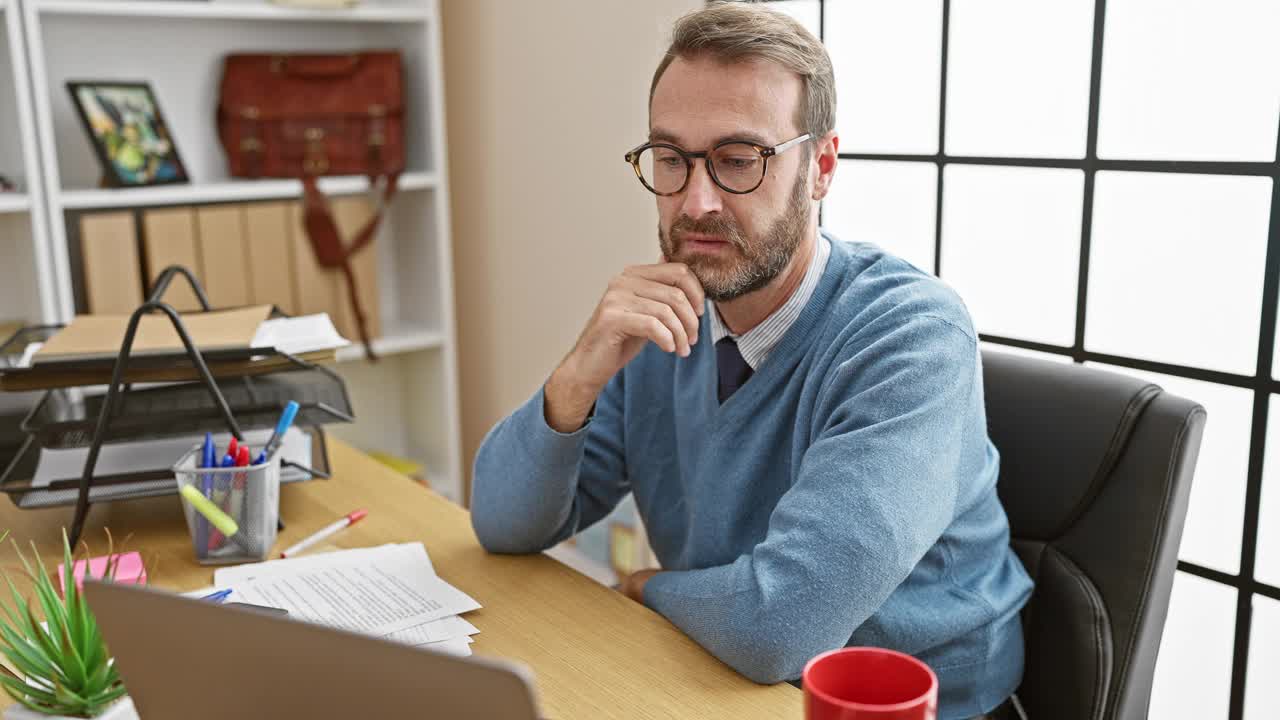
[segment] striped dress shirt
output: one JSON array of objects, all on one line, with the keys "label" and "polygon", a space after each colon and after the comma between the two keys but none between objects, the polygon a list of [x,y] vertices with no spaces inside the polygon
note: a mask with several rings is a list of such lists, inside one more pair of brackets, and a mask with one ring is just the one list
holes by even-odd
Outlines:
[{"label": "striped dress shirt", "polygon": [[800,285],[785,303],[761,323],[740,335],[734,335],[720,317],[714,303],[708,301],[711,312],[704,314],[710,318],[713,344],[725,337],[733,338],[743,358],[753,371],[758,370],[760,365],[799,316],[816,288],[823,274],[831,251],[830,242],[823,234],[819,232],[814,254]]}]

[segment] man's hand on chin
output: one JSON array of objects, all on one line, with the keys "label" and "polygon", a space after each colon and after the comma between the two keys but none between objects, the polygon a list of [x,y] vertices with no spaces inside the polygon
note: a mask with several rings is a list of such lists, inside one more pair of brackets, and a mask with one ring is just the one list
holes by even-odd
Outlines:
[{"label": "man's hand on chin", "polygon": [[646,582],[660,571],[656,569],[644,569],[623,577],[617,589],[629,598],[639,603],[643,604],[643,591]]}]

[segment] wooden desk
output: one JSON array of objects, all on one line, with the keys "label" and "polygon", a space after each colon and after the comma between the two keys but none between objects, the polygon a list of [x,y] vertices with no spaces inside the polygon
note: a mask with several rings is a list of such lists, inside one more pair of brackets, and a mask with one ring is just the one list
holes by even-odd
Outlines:
[{"label": "wooden desk", "polygon": [[[287,526],[276,547],[282,548],[356,507],[369,508],[369,518],[334,538],[335,546],[358,547],[392,542],[423,541],[440,576],[477,599],[485,608],[465,616],[481,630],[473,647],[476,654],[520,660],[534,670],[543,713],[557,720],[608,718],[734,718],[802,718],[802,694],[790,685],[760,686],[745,679],[705,651],[659,615],[545,556],[494,556],[483,552],[474,535],[466,511],[332,437],[329,445],[335,479],[282,487],[281,512]],[[118,541],[133,533],[126,549],[142,550],[152,585],[182,591],[211,585],[213,569],[196,564],[176,496],[101,505],[93,507],[83,536],[95,554],[106,553],[106,540],[101,528],[108,526]],[[60,559],[60,528],[71,520],[71,508],[24,511],[0,500],[0,528],[9,528],[21,544],[34,539],[51,569]],[[13,549],[7,542],[2,556],[7,564]],[[0,708],[11,702],[0,693]]]}]

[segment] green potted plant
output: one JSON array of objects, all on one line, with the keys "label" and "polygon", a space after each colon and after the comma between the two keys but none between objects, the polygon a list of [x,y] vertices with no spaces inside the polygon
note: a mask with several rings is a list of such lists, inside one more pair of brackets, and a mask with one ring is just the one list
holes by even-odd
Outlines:
[{"label": "green potted plant", "polygon": [[[6,571],[0,569],[11,595],[11,603],[5,603],[0,618],[0,651],[19,675],[9,668],[0,669],[0,684],[15,703],[4,711],[4,720],[33,720],[50,716],[69,718],[98,718],[102,720],[137,720],[138,716],[111,659],[96,621],[76,583],[71,552],[65,531],[63,535],[63,593],[59,591],[32,546],[34,565],[14,543],[25,574],[33,585],[35,601],[23,597]],[[108,563],[103,578],[114,578],[114,563]]]}]

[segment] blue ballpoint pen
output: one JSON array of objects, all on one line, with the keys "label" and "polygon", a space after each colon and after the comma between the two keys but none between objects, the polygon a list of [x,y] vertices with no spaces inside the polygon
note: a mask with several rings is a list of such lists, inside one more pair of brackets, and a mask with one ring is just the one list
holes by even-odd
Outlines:
[{"label": "blue ballpoint pen", "polygon": [[[216,455],[216,450],[211,433],[207,432],[202,450],[201,468],[217,468]],[[197,513],[197,553],[202,557],[207,547],[209,527],[208,521],[201,515]],[[207,498],[211,497],[213,486],[213,474],[201,474],[201,486],[202,494]]]},{"label": "blue ballpoint pen", "polygon": [[[226,501],[231,489],[231,479],[227,476],[218,476],[213,483],[213,489],[211,497],[215,504],[226,511]],[[235,459],[230,455],[225,455],[218,467],[223,468],[233,467],[235,464]]]},{"label": "blue ballpoint pen", "polygon": [[284,410],[267,444],[252,464],[257,465],[264,463],[267,457],[276,450],[283,441],[284,435],[292,424],[299,409],[299,404],[295,401],[289,401]]},{"label": "blue ballpoint pen", "polygon": [[217,603],[223,602],[233,591],[232,589],[223,589],[225,590],[220,590],[200,598],[201,600],[210,601]]}]

